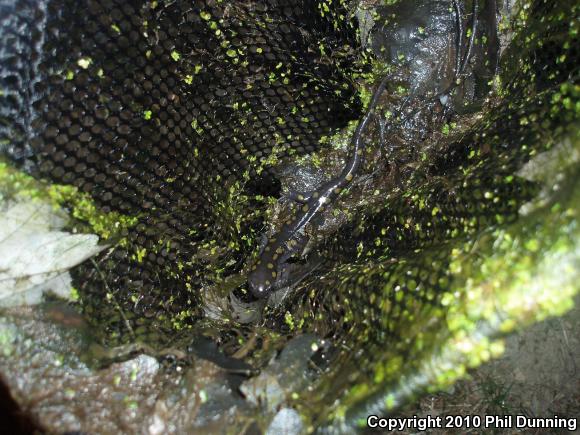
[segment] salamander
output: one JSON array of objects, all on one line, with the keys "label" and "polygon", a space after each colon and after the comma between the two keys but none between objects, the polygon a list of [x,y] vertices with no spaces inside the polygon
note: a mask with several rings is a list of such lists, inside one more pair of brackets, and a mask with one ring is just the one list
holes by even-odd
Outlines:
[{"label": "salamander", "polygon": [[316,218],[320,216],[324,209],[334,202],[343,189],[350,184],[361,165],[364,147],[362,133],[372,117],[375,108],[387,84],[386,76],[378,86],[374,92],[365,115],[358,124],[352,137],[350,154],[346,164],[338,176],[322,184],[319,188],[308,194],[294,194],[289,196],[301,206],[295,216],[285,222],[279,232],[268,240],[257,262],[253,266],[248,276],[248,284],[251,294],[257,298],[265,298],[274,290],[281,281],[281,275],[286,270],[282,266],[297,251],[303,239],[303,229]]}]

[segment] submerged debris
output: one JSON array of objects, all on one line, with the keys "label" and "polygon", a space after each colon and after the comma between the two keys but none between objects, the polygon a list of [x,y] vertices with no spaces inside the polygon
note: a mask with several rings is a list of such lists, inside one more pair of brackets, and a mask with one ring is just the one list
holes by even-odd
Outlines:
[{"label": "submerged debris", "polygon": [[99,240],[98,236],[89,234],[72,234],[61,230],[66,222],[62,215],[54,211],[49,203],[43,202],[21,201],[23,202],[4,202],[0,214],[0,308],[21,305],[31,305],[40,303],[45,293],[49,292],[66,299],[71,298],[72,281],[68,270],[102,251],[104,247],[98,245]]}]

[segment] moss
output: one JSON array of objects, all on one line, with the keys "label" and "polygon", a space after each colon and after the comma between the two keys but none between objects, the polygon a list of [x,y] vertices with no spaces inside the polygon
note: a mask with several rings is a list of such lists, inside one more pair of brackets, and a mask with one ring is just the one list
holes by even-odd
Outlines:
[{"label": "moss", "polygon": [[[29,175],[12,167],[6,162],[0,161],[0,184],[5,198],[16,198],[29,199],[37,201],[48,201],[55,209],[66,208],[70,211],[70,216],[75,219],[71,224],[71,229],[96,234],[106,240],[113,239],[138,222],[138,216],[126,216],[116,212],[104,213],[97,208],[94,202],[87,193],[81,192],[75,187],[66,185],[48,184],[40,182]],[[118,243],[125,244],[126,240],[120,239]]]},{"label": "moss", "polygon": [[16,331],[12,325],[1,324],[0,327],[0,351],[4,357],[10,356],[14,351],[14,341],[16,338]]},{"label": "moss", "polygon": [[75,287],[71,287],[70,294],[70,300],[77,302],[79,299],[79,291]]}]

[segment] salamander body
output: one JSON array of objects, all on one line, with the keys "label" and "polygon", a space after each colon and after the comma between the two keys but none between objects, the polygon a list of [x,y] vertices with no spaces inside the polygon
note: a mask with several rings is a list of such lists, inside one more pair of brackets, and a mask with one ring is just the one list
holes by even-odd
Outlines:
[{"label": "salamander body", "polygon": [[351,141],[352,148],[346,165],[338,176],[324,183],[312,193],[291,195],[291,198],[298,202],[300,206],[295,217],[286,221],[279,232],[270,239],[264,248],[257,262],[252,268],[248,276],[249,289],[254,297],[263,298],[269,295],[276,287],[285,271],[284,263],[294,254],[301,245],[304,227],[320,216],[323,210],[334,202],[343,189],[351,183],[360,167],[363,157],[364,143],[362,139],[362,133],[369,122],[376,106],[387,84],[387,78],[384,78],[374,92],[367,111],[357,126]]}]

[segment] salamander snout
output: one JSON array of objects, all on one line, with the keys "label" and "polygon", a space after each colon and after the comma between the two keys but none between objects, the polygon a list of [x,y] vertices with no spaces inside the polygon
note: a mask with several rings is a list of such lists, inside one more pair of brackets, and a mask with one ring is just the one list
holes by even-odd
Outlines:
[{"label": "salamander snout", "polygon": [[273,282],[269,278],[268,274],[272,273],[259,267],[257,269],[252,271],[248,276],[248,286],[251,293],[255,298],[261,299],[267,297],[272,291],[274,287]]}]

